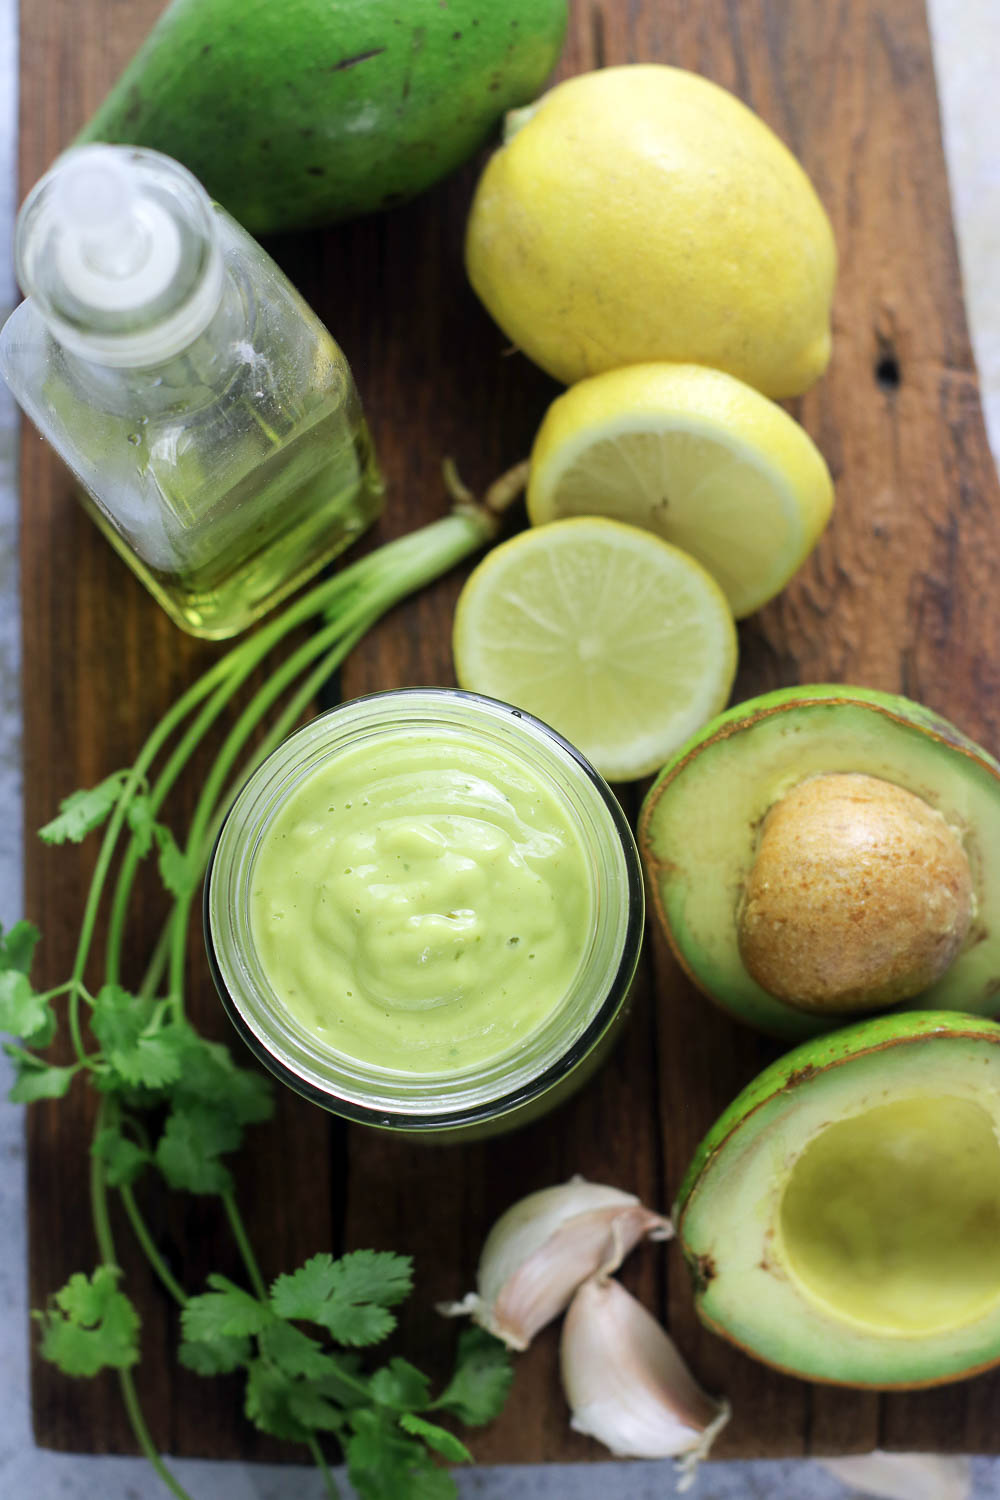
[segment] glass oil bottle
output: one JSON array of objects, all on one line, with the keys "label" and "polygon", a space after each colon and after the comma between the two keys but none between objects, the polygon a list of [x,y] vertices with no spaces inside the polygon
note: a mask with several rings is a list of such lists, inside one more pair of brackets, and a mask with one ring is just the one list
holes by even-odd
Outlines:
[{"label": "glass oil bottle", "polygon": [[176,161],[146,149],[93,145],[66,152],[31,192],[18,217],[15,260],[26,297],[0,331],[0,368],[17,400],[74,473],[85,508],[178,626],[196,635],[218,639],[238,633],[322,567],[371,523],[381,507],[381,482],[351,372],[338,345],[273,261]]}]

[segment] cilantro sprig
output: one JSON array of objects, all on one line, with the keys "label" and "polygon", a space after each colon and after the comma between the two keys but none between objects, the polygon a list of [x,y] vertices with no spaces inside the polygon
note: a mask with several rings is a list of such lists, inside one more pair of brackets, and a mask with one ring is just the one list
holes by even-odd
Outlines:
[{"label": "cilantro sprig", "polygon": [[[178,1308],[178,1360],[196,1376],[242,1373],[246,1416],[263,1431],[307,1445],[331,1498],[338,1494],[320,1438],[336,1442],[361,1500],[450,1500],[456,1489],[445,1465],[469,1461],[469,1449],[438,1417],[472,1426],[492,1420],[503,1404],[512,1373],[504,1346],[478,1329],[462,1332],[451,1378],[435,1398],[427,1376],[399,1355],[371,1368],[370,1351],[396,1327],[394,1311],[413,1291],[410,1258],[387,1251],[356,1250],[337,1258],[323,1251],[266,1287],[241,1218],[228,1159],[240,1149],[247,1129],[267,1121],[272,1109],[271,1086],[259,1073],[237,1066],[227,1048],[201,1037],[185,1014],[185,957],[190,911],[216,827],[246,774],[286,736],[357,640],[393,603],[462,560],[496,533],[493,513],[464,499],[452,516],[382,547],[317,586],[224,655],[174,703],[148,736],[133,764],[66,798],[39,836],[49,845],[77,843],[103,828],[69,979],[52,990],[37,990],[30,977],[39,931],[27,920],[0,931],[0,1028],[16,1076],[10,1097],[21,1102],[61,1098],[82,1078],[100,1099],[90,1149],[91,1201],[100,1262],[90,1273],[76,1272],[37,1314],[41,1355],[75,1378],[115,1370],[135,1437],[166,1489],[180,1500],[193,1500],[162,1461],[148,1432],[131,1373],[141,1354],[141,1322],[119,1270],[108,1199],[117,1192],[141,1249]],[[196,1296],[180,1285],[154,1239],[134,1191],[141,1182],[144,1192],[175,1191],[219,1197],[246,1273],[246,1286],[214,1272]],[[178,839],[161,812],[189,760],[243,685],[295,627],[316,620],[317,631],[282,660],[268,664],[265,683],[236,717],[202,784],[185,837]],[[162,935],[139,982],[128,986],[121,977],[124,940],[139,862],[153,856],[170,905]],[[100,908],[109,903],[102,982],[93,992],[85,985]],[[68,1034],[71,1062],[45,1056],[63,1021]]]},{"label": "cilantro sprig", "polygon": [[[409,1256],[361,1249],[336,1259],[326,1253],[314,1256],[296,1271],[277,1277],[264,1297],[257,1297],[216,1273],[207,1278],[210,1290],[188,1300],[182,1315],[181,1361],[201,1375],[244,1370],[246,1412],[259,1427],[276,1436],[306,1441],[311,1429],[334,1433],[341,1442],[351,1476],[363,1495],[409,1496],[400,1476],[401,1467],[421,1476],[436,1474],[435,1453],[450,1462],[468,1462],[472,1455],[457,1436],[423,1413],[443,1412],[473,1426],[492,1420],[503,1404],[511,1378],[510,1361],[501,1343],[478,1328],[466,1329],[460,1337],[454,1371],[442,1394],[433,1399],[428,1377],[398,1355],[369,1373],[363,1373],[355,1349],[380,1343],[396,1324],[390,1309],[410,1295],[413,1271]],[[296,1325],[302,1321],[320,1327],[328,1339],[317,1339]],[[454,1494],[446,1475],[435,1478],[436,1494]],[[370,1449],[383,1456],[373,1467]]]}]

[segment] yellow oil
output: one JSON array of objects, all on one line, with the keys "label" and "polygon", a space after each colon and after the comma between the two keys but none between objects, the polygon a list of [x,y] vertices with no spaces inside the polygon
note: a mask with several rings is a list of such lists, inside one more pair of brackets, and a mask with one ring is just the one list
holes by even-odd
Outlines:
[{"label": "yellow oil", "polygon": [[276,445],[270,455],[207,505],[182,504],[172,495],[173,514],[185,516],[185,564],[173,570],[156,569],[143,561],[84,490],[81,499],[93,520],[178,626],[197,636],[220,640],[242,631],[321,569],[368,526],[381,509],[383,489],[370,438],[359,407],[348,413],[342,406],[327,412],[288,442]]}]

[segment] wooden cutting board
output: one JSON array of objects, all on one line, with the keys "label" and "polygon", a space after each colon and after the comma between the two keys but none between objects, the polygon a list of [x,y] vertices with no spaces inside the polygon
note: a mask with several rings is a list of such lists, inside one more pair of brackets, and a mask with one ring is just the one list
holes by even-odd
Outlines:
[{"label": "wooden cutting board", "polygon": [[[837,484],[837,515],[816,554],[781,598],[741,627],[742,664],[736,697],[795,682],[834,680],[905,692],[949,716],[996,753],[1000,748],[999,492],[986,441],[961,297],[927,28],[920,0],[698,0],[575,0],[561,74],[630,61],[664,61],[700,71],[739,94],[769,122],[803,161],[832,216],[841,257],[832,369],[794,409],[827,456]],[[274,1125],[258,1130],[240,1168],[240,1196],[268,1277],[323,1248],[376,1246],[414,1253],[418,1288],[403,1321],[402,1346],[421,1362],[443,1369],[454,1333],[432,1306],[469,1288],[485,1227],[515,1196],[578,1172],[625,1187],[665,1209],[701,1133],[774,1050],[693,994],[650,932],[643,992],[619,1049],[582,1095],[547,1120],[497,1144],[445,1149],[414,1146],[338,1123],[283,1091]],[[523,455],[555,387],[506,345],[464,284],[461,232],[476,164],[418,202],[388,216],[274,244],[275,253],[342,342],[356,373],[391,492],[378,539],[394,536],[443,511],[439,459],[451,453],[474,488]],[[76,507],[66,473],[31,429],[24,432],[22,566],[25,708],[26,912],[42,927],[41,980],[53,985],[69,972],[94,846],[47,851],[32,836],[64,795],[131,761],[149,725],[218,650],[181,635],[162,615]],[[884,1397],[803,1384],[748,1361],[698,1327],[679,1251],[648,1246],[629,1260],[624,1281],[665,1319],[707,1389],[728,1394],[735,1412],[717,1455],[781,1456],[884,1448],[988,1451],[997,1447],[1000,1375],[929,1392]],[[25,192],[89,114],[151,24],[160,0],[33,0],[22,8],[21,188]],[[119,1250],[145,1325],[139,1387],[158,1445],[175,1453],[228,1457],[301,1455],[260,1439],[242,1419],[237,1385],[176,1372],[175,1316],[116,1219]],[[36,1307],[75,1270],[94,1264],[85,1169],[91,1103],[82,1096],[33,1107],[30,1119],[30,1295]],[[453,680],[447,635],[460,576],[452,576],[394,613],[357,650],[342,673],[342,694]],[[557,1380],[553,1330],[522,1357],[508,1409],[473,1445],[480,1463],[605,1458],[605,1450],[569,1432]],[[72,1382],[36,1360],[33,1372],[34,1425],[41,1445],[70,1450],[131,1451],[116,1381]],[[202,1200],[152,1197],[145,1203],[164,1255],[192,1290],[212,1268],[239,1275],[223,1224]],[[228,1035],[194,931],[190,963],[196,1020],[220,1038]],[[130,952],[137,968],[157,929],[151,899],[136,923]],[[179,789],[170,813],[181,827],[199,783],[197,766]]]}]

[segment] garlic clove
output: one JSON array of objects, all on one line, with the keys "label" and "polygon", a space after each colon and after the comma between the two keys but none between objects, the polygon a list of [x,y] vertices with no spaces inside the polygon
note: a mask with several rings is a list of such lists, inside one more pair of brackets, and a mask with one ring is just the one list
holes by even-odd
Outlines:
[{"label": "garlic clove", "polygon": [[571,1411],[571,1427],[602,1442],[615,1456],[642,1458],[678,1457],[681,1479],[678,1488],[684,1491],[693,1481],[694,1471],[730,1415],[728,1403],[714,1401],[700,1389],[663,1326],[619,1283],[607,1277],[593,1277],[578,1289],[569,1307],[563,1327],[560,1352],[562,1382]]},{"label": "garlic clove", "polygon": [[528,1195],[513,1205],[496,1221],[483,1245],[477,1275],[477,1289],[459,1302],[440,1304],[438,1310],[448,1316],[467,1314],[513,1349],[526,1349],[536,1333],[565,1308],[579,1284],[599,1271],[610,1274],[642,1237],[666,1239],[674,1232],[668,1219],[645,1208],[633,1194],[575,1177],[569,1182]]},{"label": "garlic clove", "polygon": [[854,1491],[886,1500],[971,1500],[973,1481],[971,1463],[967,1457],[947,1457],[925,1454],[896,1454],[876,1450],[868,1454],[818,1460],[821,1466]]}]

